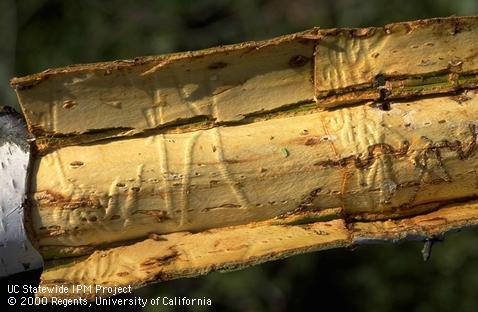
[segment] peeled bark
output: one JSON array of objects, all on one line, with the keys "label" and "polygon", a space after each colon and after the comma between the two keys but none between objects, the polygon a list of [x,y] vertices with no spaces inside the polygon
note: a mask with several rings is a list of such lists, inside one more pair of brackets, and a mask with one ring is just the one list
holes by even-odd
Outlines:
[{"label": "peeled bark", "polygon": [[[195,52],[62,68],[12,80],[31,132],[35,134],[37,155],[34,163],[29,202],[34,243],[50,267],[42,275],[42,285],[142,285],[149,282],[207,273],[215,269],[233,269],[309,251],[379,241],[397,241],[403,239],[424,239],[478,224],[476,156],[478,97],[474,90],[478,85],[478,17],[454,17],[388,25],[382,28],[313,30],[261,42],[253,42]],[[92,292],[83,296],[106,295]]]}]

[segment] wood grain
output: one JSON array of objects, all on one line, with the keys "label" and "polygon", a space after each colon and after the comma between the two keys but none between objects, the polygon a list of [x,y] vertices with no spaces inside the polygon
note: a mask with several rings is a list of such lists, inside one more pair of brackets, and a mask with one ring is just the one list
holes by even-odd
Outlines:
[{"label": "wood grain", "polygon": [[[364,29],[314,29],[265,41],[245,43],[190,52],[60,68],[12,80],[31,132],[36,135],[34,146],[36,150],[29,200],[34,243],[48,263],[41,285],[132,285],[136,287],[155,281],[203,274],[216,269],[235,269],[304,252],[380,241],[395,242],[404,239],[425,239],[478,224],[477,196],[478,66],[478,17],[452,17],[400,23]],[[83,293],[90,299],[99,294]]]}]

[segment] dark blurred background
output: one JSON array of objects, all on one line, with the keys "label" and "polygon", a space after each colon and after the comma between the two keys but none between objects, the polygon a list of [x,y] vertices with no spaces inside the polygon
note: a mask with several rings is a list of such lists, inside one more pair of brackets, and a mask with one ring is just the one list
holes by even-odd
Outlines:
[{"label": "dark blurred background", "polygon": [[[95,62],[198,49],[250,40],[264,39],[317,26],[324,28],[345,27],[380,26],[392,22],[442,16],[478,14],[478,0],[430,0],[426,1],[384,0],[361,1],[357,0],[200,0],[133,0],[115,1],[85,0],[81,1],[59,0],[0,0],[0,104],[18,107],[13,91],[8,86],[9,79],[55,67],[78,63]],[[435,246],[431,260],[425,263],[420,253],[423,243],[413,242],[396,245],[365,246],[355,250],[334,250],[299,256],[232,273],[213,273],[204,277],[167,282],[142,288],[134,294],[150,298],[165,296],[209,297],[215,303],[209,310],[232,311],[287,311],[302,310],[312,305],[316,310],[359,311],[478,311],[478,229],[455,234]],[[187,307],[179,307],[177,311],[185,311]]]}]

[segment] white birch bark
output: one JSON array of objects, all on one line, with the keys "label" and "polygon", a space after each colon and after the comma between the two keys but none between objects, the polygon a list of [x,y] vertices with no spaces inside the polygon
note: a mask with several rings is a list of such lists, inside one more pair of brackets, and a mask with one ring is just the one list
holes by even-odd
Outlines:
[{"label": "white birch bark", "polygon": [[28,270],[36,269],[42,266],[42,260],[39,254],[33,247],[26,234],[24,223],[24,206],[28,185],[28,174],[30,155],[30,147],[27,141],[28,137],[24,122],[18,114],[5,108],[0,107],[0,265],[0,277],[7,276],[16,273]]}]

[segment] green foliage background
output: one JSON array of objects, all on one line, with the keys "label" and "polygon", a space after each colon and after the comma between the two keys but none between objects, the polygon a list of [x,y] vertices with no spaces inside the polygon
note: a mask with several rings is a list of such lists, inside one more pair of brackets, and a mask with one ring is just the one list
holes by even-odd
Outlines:
[{"label": "green foliage background", "polygon": [[[0,0],[0,104],[17,107],[15,96],[7,84],[10,78],[70,64],[111,60],[205,48],[217,45],[268,38],[317,26],[324,28],[341,27],[380,26],[391,22],[441,16],[478,14],[478,2],[474,0],[449,1],[443,0],[414,1],[398,0],[380,1],[340,0],[201,0],[126,0],[122,1],[66,0]],[[435,246],[431,260],[425,264],[420,255],[421,244],[412,242],[393,246],[387,245],[362,247],[356,250],[334,250],[299,256],[232,273],[213,273],[204,277],[166,282],[146,287],[132,294],[150,298],[165,296],[209,297],[214,302],[213,310],[230,311],[286,311],[303,310],[312,305],[319,311],[443,311],[478,311],[478,233],[476,229],[449,236],[446,241]],[[184,307],[175,310],[188,310]]]}]

